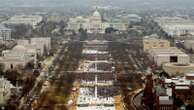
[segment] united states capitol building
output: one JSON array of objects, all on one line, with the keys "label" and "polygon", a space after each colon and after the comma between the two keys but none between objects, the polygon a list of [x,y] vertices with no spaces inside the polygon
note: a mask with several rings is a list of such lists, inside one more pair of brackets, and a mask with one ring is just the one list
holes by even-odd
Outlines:
[{"label": "united states capitol building", "polygon": [[126,31],[128,27],[129,23],[121,20],[103,20],[101,15],[98,10],[94,10],[96,11],[90,16],[84,17],[82,16],[78,16],[74,18],[70,18],[68,24],[67,29],[70,30],[75,30],[73,31],[78,32],[80,28],[87,30],[87,33],[98,33],[102,34],[105,33],[105,29],[111,27],[119,31]]}]

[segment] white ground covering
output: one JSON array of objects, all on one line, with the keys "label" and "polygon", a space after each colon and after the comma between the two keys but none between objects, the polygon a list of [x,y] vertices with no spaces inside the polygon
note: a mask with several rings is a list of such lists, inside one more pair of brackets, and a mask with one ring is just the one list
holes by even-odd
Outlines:
[{"label": "white ground covering", "polygon": [[[77,104],[86,104],[89,106],[77,106],[77,110],[115,110],[115,106],[107,106],[103,106],[103,104],[111,104],[109,105],[113,104],[114,105],[114,99],[111,97],[105,97],[107,98],[101,97],[95,97],[94,94],[94,89],[90,88],[80,88],[80,96],[79,96]],[[102,106],[97,106],[97,105],[101,105]]]},{"label": "white ground covering", "polygon": [[115,110],[115,109],[114,105],[113,107],[109,107],[99,106],[89,106],[87,107],[77,107],[77,110]]}]

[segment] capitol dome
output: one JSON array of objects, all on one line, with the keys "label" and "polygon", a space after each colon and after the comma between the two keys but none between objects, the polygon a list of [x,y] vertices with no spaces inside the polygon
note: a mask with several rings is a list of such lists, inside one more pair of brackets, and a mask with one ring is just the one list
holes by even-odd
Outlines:
[{"label": "capitol dome", "polygon": [[93,16],[97,17],[101,17],[101,15],[97,9],[93,14]]}]

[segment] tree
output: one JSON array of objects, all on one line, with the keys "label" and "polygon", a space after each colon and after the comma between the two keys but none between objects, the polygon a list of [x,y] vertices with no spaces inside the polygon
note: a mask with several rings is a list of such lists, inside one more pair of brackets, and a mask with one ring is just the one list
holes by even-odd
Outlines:
[{"label": "tree", "polygon": [[87,39],[87,30],[82,28],[81,28],[78,30],[80,34],[80,40],[83,41],[86,39]]},{"label": "tree", "polygon": [[186,110],[194,110],[194,106],[192,105],[188,105],[187,107],[186,105]]},{"label": "tree", "polygon": [[160,78],[162,76],[169,78],[170,77],[169,74],[164,71],[160,72],[159,74]]},{"label": "tree", "polygon": [[25,67],[27,69],[33,69],[34,67],[34,62],[28,62]]},{"label": "tree", "polygon": [[0,63],[0,74],[3,74],[3,69],[4,71],[5,65],[4,64]]},{"label": "tree", "polygon": [[58,24],[55,22],[48,21],[50,22],[43,21],[45,22],[42,22],[42,26],[33,30],[33,35],[34,35],[38,36],[36,35],[41,36],[50,36],[53,34],[51,32],[56,28]]},{"label": "tree", "polygon": [[105,33],[109,34],[117,31],[117,30],[112,27],[109,27],[105,29]]},{"label": "tree", "polygon": [[193,49],[189,49],[188,52],[193,54]]},{"label": "tree", "polygon": [[5,73],[5,77],[14,85],[16,85],[17,80],[20,76],[20,73],[16,70],[7,70]]},{"label": "tree", "polygon": [[43,55],[46,56],[48,55],[48,51],[46,45],[44,45],[43,48]]},{"label": "tree", "polygon": [[176,98],[175,100],[175,104],[177,107],[181,107],[184,103],[180,98]]},{"label": "tree", "polygon": [[60,27],[63,28],[66,26],[65,22],[61,20],[59,23]]},{"label": "tree", "polygon": [[20,38],[21,36],[25,36],[27,32],[30,32],[28,31],[32,30],[32,26],[24,24],[20,24],[16,25],[11,25],[7,26],[9,27],[13,30],[12,35],[13,38]]}]

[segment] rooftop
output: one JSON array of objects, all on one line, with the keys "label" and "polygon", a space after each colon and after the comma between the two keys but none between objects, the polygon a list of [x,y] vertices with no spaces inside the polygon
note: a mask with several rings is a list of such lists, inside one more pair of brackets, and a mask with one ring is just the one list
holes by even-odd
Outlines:
[{"label": "rooftop", "polygon": [[[145,36],[143,40],[146,41],[152,41],[165,42],[169,42],[169,41],[162,39],[154,38],[154,36],[146,36],[146,38]],[[156,37],[157,37],[157,36],[156,35]]]},{"label": "rooftop", "polygon": [[168,84],[173,83],[178,86],[186,86],[184,85],[189,86],[191,83],[191,81],[186,79],[185,77],[180,77],[182,78],[177,78],[165,79],[165,83],[170,83]]},{"label": "rooftop", "polygon": [[169,105],[173,104],[173,100],[168,96],[159,96],[159,103],[162,105]]},{"label": "rooftop", "polygon": [[12,49],[15,50],[22,51],[26,51],[27,49],[22,45],[17,45]]},{"label": "rooftop", "polygon": [[180,55],[189,56],[183,52],[179,49],[175,47],[170,47],[168,48],[160,48],[154,49],[154,48],[149,50],[149,54],[150,53],[157,55],[167,55],[171,54],[175,55],[179,54]]},{"label": "rooftop", "polygon": [[194,72],[189,72],[191,73],[187,73],[186,76],[194,77]]},{"label": "rooftop", "polygon": [[12,30],[6,27],[2,24],[0,24],[0,30]]}]

